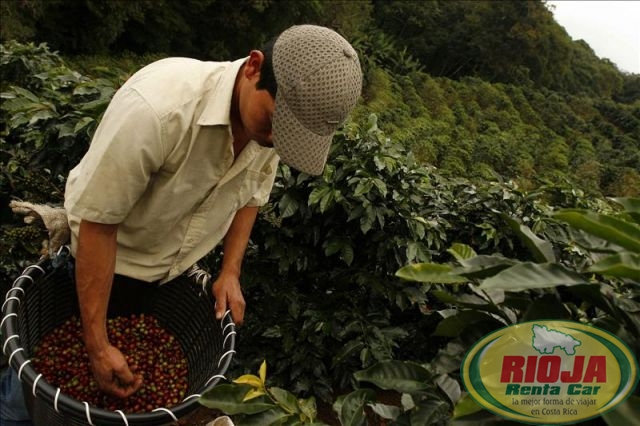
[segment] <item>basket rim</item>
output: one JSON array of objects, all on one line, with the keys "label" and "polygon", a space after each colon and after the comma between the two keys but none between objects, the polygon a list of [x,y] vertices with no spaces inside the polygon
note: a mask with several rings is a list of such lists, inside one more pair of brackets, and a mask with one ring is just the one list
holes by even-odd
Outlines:
[{"label": "basket rim", "polygon": [[153,421],[175,422],[198,407],[198,398],[214,387],[222,380],[227,380],[225,375],[231,363],[235,350],[236,333],[230,310],[226,311],[223,318],[219,320],[223,341],[221,352],[214,375],[210,377],[200,391],[187,396],[178,404],[170,408],[158,407],[147,413],[125,413],[120,410],[113,411],[90,405],[86,402],[77,400],[63,393],[60,388],[51,384],[31,366],[31,359],[27,358],[18,331],[18,309],[29,288],[34,285],[41,279],[65,264],[66,256],[71,256],[68,248],[59,252],[54,258],[45,257],[36,263],[26,267],[7,292],[1,309],[0,332],[2,339],[2,352],[8,359],[7,365],[15,371],[26,390],[31,389],[32,397],[41,397],[58,413],[85,420],[91,425],[107,424],[111,425],[119,423],[129,426],[129,422],[142,424]]}]

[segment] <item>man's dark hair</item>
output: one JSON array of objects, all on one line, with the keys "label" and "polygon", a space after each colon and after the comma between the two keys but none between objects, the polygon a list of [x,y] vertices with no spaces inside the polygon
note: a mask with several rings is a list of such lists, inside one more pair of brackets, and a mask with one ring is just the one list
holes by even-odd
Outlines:
[{"label": "man's dark hair", "polygon": [[272,58],[273,54],[273,48],[277,38],[276,36],[262,46],[260,50],[264,56],[264,60],[261,67],[260,74],[260,78],[255,87],[260,90],[264,89],[268,91],[272,96],[275,99],[277,91],[277,83],[274,75]]}]

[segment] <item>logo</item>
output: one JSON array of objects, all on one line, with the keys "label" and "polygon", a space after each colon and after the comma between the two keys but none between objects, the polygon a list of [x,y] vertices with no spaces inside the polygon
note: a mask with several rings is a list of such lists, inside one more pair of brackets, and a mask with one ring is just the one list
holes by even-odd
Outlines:
[{"label": "logo", "polygon": [[638,382],[638,363],[626,344],[612,334],[598,328],[571,321],[551,320],[542,320],[509,326],[486,335],[469,350],[461,366],[462,380],[471,397],[482,407],[500,416],[525,423],[538,424],[570,424],[602,415],[626,399],[633,391]]}]

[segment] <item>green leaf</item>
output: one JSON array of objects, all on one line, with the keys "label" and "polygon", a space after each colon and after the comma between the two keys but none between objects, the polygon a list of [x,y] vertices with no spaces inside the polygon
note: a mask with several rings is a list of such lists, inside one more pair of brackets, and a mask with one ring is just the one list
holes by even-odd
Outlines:
[{"label": "green leaf", "polygon": [[633,223],[624,221],[609,215],[598,214],[587,210],[575,209],[567,209],[556,212],[553,216],[568,223],[575,228],[581,229],[596,236],[618,245],[635,253],[640,253],[640,226]]},{"label": "green leaf", "polygon": [[408,222],[408,223],[410,227],[418,238],[420,240],[424,238],[426,229],[424,223],[425,225],[425,222],[423,218],[419,217],[413,217],[411,222]]},{"label": "green leaf", "polygon": [[77,96],[91,95],[99,93],[98,89],[95,87],[90,86],[86,85],[80,85],[75,88],[74,89],[72,93]]},{"label": "green leaf", "polygon": [[591,266],[588,271],[617,277],[620,278],[628,278],[640,281],[640,254],[624,252],[609,256],[599,261]]},{"label": "green leaf", "polygon": [[291,393],[283,389],[277,387],[273,387],[268,389],[268,391],[279,406],[287,412],[287,413],[294,414],[300,413],[297,402],[296,397]]},{"label": "green leaf", "polygon": [[375,164],[378,171],[383,170],[385,167],[385,161],[379,157],[377,156],[373,156],[374,164]]},{"label": "green leaf", "polygon": [[50,119],[54,117],[56,115],[55,114],[52,110],[48,109],[42,109],[32,114],[29,121],[29,125],[32,126],[38,122],[41,121],[45,121]]},{"label": "green leaf", "polygon": [[445,401],[437,399],[430,398],[421,401],[417,403],[415,408],[411,412],[411,425],[431,425],[438,424],[444,419],[448,417],[449,405]]},{"label": "green leaf", "polygon": [[517,262],[499,255],[480,255],[467,259],[463,259],[459,261],[463,268],[455,268],[452,273],[471,279],[483,279],[494,275],[505,269],[511,267]]},{"label": "green leaf", "polygon": [[339,421],[342,426],[362,426],[365,422],[365,418],[364,409],[365,405],[375,400],[375,392],[370,389],[360,389],[343,396],[339,397],[337,401],[334,403],[333,408],[338,414]]},{"label": "green leaf", "polygon": [[401,414],[401,409],[397,406],[378,403],[373,404],[369,404],[374,413],[381,417],[385,419],[394,420]]},{"label": "green leaf", "polygon": [[102,98],[79,105],[78,109],[84,113],[90,113],[95,115],[100,113],[103,110],[105,110],[109,103],[109,98],[101,97]]},{"label": "green leaf", "polygon": [[319,186],[315,188],[314,188],[309,196],[308,201],[308,205],[311,206],[315,204],[318,204],[322,199],[324,197],[331,191],[331,188],[327,186]]},{"label": "green leaf", "polygon": [[[37,100],[36,103],[27,99],[21,97],[15,98],[9,98],[5,101],[0,104],[1,109],[9,112],[13,114],[17,114],[21,112],[28,111],[34,109],[34,105],[38,105]],[[25,119],[25,123],[29,121]]]},{"label": "green leaf", "polygon": [[453,268],[449,265],[444,264],[424,263],[418,263],[405,266],[401,268],[396,272],[396,276],[406,280],[413,281],[433,283],[441,283],[445,284],[456,283],[461,283],[468,282],[468,279],[451,272]]},{"label": "green leaf", "polygon": [[76,135],[73,124],[69,122],[64,122],[58,125],[58,138],[73,137]]},{"label": "green leaf", "polygon": [[18,95],[22,96],[30,101],[35,103],[39,103],[40,99],[34,94],[30,91],[26,89],[16,86],[12,86],[13,91]]},{"label": "green leaf", "polygon": [[356,338],[358,339],[351,340],[344,344],[342,346],[334,357],[332,364],[335,366],[344,363],[348,359],[354,354],[360,351],[364,346],[360,338]]},{"label": "green leaf", "polygon": [[329,190],[322,198],[320,201],[320,212],[323,213],[331,206],[335,196],[334,191]]},{"label": "green leaf", "polygon": [[199,403],[209,408],[216,409],[230,415],[239,414],[253,414],[265,411],[275,407],[275,405],[269,402],[263,397],[256,398],[246,402],[242,402],[245,396],[253,387],[249,385],[239,384],[223,384],[214,387],[205,393],[198,399]]},{"label": "green leaf", "polygon": [[353,194],[355,197],[359,197],[365,194],[369,193],[373,186],[373,181],[369,179],[360,179],[354,190]]},{"label": "green leaf", "polygon": [[473,309],[481,309],[486,305],[490,304],[489,301],[475,294],[464,294],[466,293],[459,294],[455,294],[448,291],[442,290],[432,290],[430,293],[442,302],[451,304],[456,306],[469,307]]},{"label": "green leaf", "polygon": [[395,390],[399,392],[412,392],[425,389],[429,386],[432,379],[431,373],[419,364],[407,361],[394,361],[381,362],[367,369],[354,373],[355,380],[369,382],[383,389],[391,390]]},{"label": "green leaf", "polygon": [[313,422],[317,415],[317,409],[316,400],[313,396],[307,399],[300,399],[297,401],[300,412],[306,416],[309,420]]},{"label": "green leaf", "polygon": [[494,276],[484,280],[478,288],[483,289],[496,288],[508,291],[520,291],[539,288],[548,288],[562,285],[573,286],[571,285],[590,284],[582,276],[558,264],[552,263],[546,263],[542,264],[528,262],[515,265],[502,271]]},{"label": "green leaf", "polygon": [[413,400],[412,395],[407,393],[403,393],[401,396],[401,405],[404,411],[409,411],[414,408],[415,408],[415,403]]},{"label": "green leaf", "polygon": [[372,206],[368,204],[365,209],[365,214],[361,216],[360,221],[360,227],[363,234],[366,234],[372,227],[376,217],[375,212]]},{"label": "green leaf", "polygon": [[435,381],[438,386],[449,398],[451,403],[453,407],[461,397],[461,391],[460,384],[455,380],[446,374],[442,374]]},{"label": "green leaf", "polygon": [[378,178],[374,178],[373,181],[374,186],[377,188],[380,193],[382,197],[386,197],[388,191],[387,189],[387,185],[382,180]]},{"label": "green leaf", "polygon": [[89,117],[84,117],[77,122],[74,128],[74,133],[76,134],[80,132],[80,131],[84,129],[95,121],[93,118]]},{"label": "green leaf", "polygon": [[234,417],[234,424],[237,426],[263,426],[282,425],[291,415],[278,408],[272,408],[262,412],[251,415],[244,416],[237,419]]},{"label": "green leaf", "polygon": [[468,259],[477,256],[477,255],[473,248],[465,244],[455,243],[446,251],[453,255],[456,260],[460,261]]},{"label": "green leaf", "polygon": [[640,224],[640,198],[623,197],[619,198],[608,198],[617,203],[623,207],[627,215],[632,218],[635,222]]},{"label": "green leaf", "polygon": [[[0,92],[0,99],[15,99],[15,94],[11,92]],[[5,105],[6,105],[6,101],[1,104],[3,109],[4,109]]]},{"label": "green leaf", "polygon": [[604,253],[613,254],[621,251],[620,246],[579,229],[575,228],[568,228],[567,233],[570,242],[586,250],[595,254],[600,253]]},{"label": "green leaf", "polygon": [[325,243],[325,247],[324,254],[328,257],[339,252],[343,247],[345,243],[342,239],[334,238]]},{"label": "green leaf", "polygon": [[355,219],[359,218],[363,216],[364,208],[361,206],[356,206],[349,211],[349,215],[347,219],[347,223]]},{"label": "green leaf", "polygon": [[7,165],[5,170],[12,174],[17,172],[16,171],[20,168],[20,164],[16,161],[14,160],[10,160]]},{"label": "green leaf", "polygon": [[346,243],[342,246],[341,251],[341,257],[345,263],[349,266],[350,266],[353,261],[354,257],[354,251],[352,246]]},{"label": "green leaf", "polygon": [[529,227],[521,224],[514,219],[503,213],[502,216],[507,223],[532,254],[536,263],[555,262],[556,258],[554,253],[552,244],[536,236]]},{"label": "green leaf", "polygon": [[621,310],[632,315],[634,315],[636,320],[639,321],[638,323],[640,326],[640,317],[639,312],[640,314],[640,302],[636,301],[625,295],[619,295],[612,299],[613,304]]},{"label": "green leaf", "polygon": [[626,212],[640,213],[640,198],[624,197],[610,197],[609,199],[619,204],[624,208]]},{"label": "green leaf", "polygon": [[298,201],[292,197],[286,192],[281,198],[278,204],[279,210],[280,208],[280,213],[282,218],[286,218],[294,215],[299,208]]}]

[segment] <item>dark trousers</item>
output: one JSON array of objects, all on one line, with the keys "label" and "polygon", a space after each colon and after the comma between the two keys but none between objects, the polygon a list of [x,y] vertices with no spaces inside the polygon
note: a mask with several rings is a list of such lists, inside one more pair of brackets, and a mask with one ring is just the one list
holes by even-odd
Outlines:
[{"label": "dark trousers", "polygon": [[157,292],[158,284],[146,282],[127,277],[115,274],[108,307],[108,317],[126,316],[135,313],[151,313],[157,296]]},{"label": "dark trousers", "polygon": [[32,426],[23,395],[22,385],[15,370],[8,366],[2,368],[0,375],[0,425],[5,426]]}]

